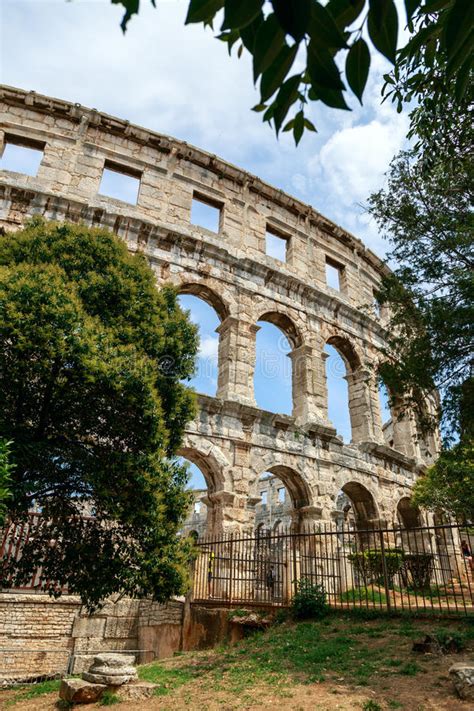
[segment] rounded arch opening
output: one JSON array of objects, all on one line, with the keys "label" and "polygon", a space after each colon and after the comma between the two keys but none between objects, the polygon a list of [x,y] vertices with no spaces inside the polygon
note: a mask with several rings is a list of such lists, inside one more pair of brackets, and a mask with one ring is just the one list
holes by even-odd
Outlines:
[{"label": "rounded arch opening", "polygon": [[195,528],[201,536],[208,532],[216,531],[220,526],[219,513],[212,495],[224,488],[224,478],[222,464],[219,460],[219,452],[213,452],[211,446],[209,451],[202,451],[188,444],[181,447],[178,453],[178,459],[187,463],[190,475],[188,487],[193,493],[193,499],[183,529],[186,533]]},{"label": "rounded arch opening", "polygon": [[359,483],[352,481],[344,484],[338,494],[337,501],[337,506],[341,506],[341,509],[345,515],[345,520],[353,523],[358,528],[370,527],[374,521],[378,520],[379,516],[377,506],[374,498],[372,494],[366,487]]},{"label": "rounded arch opening", "polygon": [[215,307],[206,296],[206,292],[200,289],[198,293],[185,292],[178,295],[178,300],[182,309],[188,312],[190,320],[198,327],[200,339],[194,374],[188,384],[195,388],[197,392],[212,396],[216,395],[218,382],[219,336],[216,330],[219,326],[221,321],[219,314]]},{"label": "rounded arch opening", "polygon": [[295,512],[302,508],[310,505],[310,495],[307,485],[299,474],[288,467],[282,466],[273,466],[262,473],[254,485],[255,498],[258,502],[255,506],[254,528],[256,532],[260,531],[276,533],[293,526],[295,519]]},{"label": "rounded arch opening", "polygon": [[326,345],[330,346],[336,350],[344,362],[345,368],[347,373],[355,372],[361,365],[361,361],[359,356],[352,343],[346,337],[338,335],[332,335],[326,340]]},{"label": "rounded arch opening", "polygon": [[263,322],[271,324],[278,328],[288,340],[292,349],[299,347],[302,343],[302,339],[300,333],[292,319],[286,314],[274,311],[267,311],[258,318],[258,322]]},{"label": "rounded arch opening", "polygon": [[193,296],[206,302],[209,306],[213,308],[221,322],[229,316],[229,308],[222,298],[208,286],[200,283],[189,282],[181,284],[178,288],[178,296],[184,295]]},{"label": "rounded arch opening", "polygon": [[421,519],[420,510],[412,504],[409,497],[404,497],[398,502],[397,509],[397,517],[399,525],[406,529],[412,529],[421,526]]},{"label": "rounded arch opening", "polygon": [[265,315],[258,322],[258,329],[256,335],[256,361],[254,375],[254,394],[257,406],[262,409],[272,412],[291,415],[293,411],[293,375],[291,358],[289,357],[292,349],[291,341],[281,327],[272,321],[265,320]]},{"label": "rounded arch opening", "polygon": [[349,402],[349,388],[347,378],[347,361],[341,355],[337,348],[328,342],[324,347],[327,390],[327,410],[329,419],[336,429],[337,433],[342,437],[344,442],[349,443],[352,437],[352,432]]}]

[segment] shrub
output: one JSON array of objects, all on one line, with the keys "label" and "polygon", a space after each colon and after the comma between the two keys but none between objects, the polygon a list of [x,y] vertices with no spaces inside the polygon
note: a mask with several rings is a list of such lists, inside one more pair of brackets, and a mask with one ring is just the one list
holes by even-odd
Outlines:
[{"label": "shrub", "polygon": [[309,578],[301,578],[297,583],[297,587],[296,592],[292,600],[292,613],[295,619],[315,619],[320,618],[325,615],[328,609],[325,590],[322,585],[313,583]]},{"label": "shrub", "polygon": [[384,584],[384,566],[387,576],[389,588],[392,586],[394,576],[399,572],[403,564],[404,558],[403,550],[396,548],[387,548],[383,554],[381,550],[375,549],[369,549],[351,554],[347,557],[353,565],[356,571],[362,578],[365,584],[372,582],[382,585]]},{"label": "shrub", "polygon": [[415,591],[421,591],[429,589],[433,566],[434,556],[430,553],[407,553],[404,557],[404,562],[400,572],[404,587],[411,588]]}]

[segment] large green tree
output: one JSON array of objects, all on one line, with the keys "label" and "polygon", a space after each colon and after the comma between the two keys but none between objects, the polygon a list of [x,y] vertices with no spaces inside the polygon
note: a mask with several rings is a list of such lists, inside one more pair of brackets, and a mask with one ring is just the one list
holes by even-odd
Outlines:
[{"label": "large green tree", "polygon": [[[369,73],[372,53],[379,52],[394,65],[394,77],[384,76],[389,83],[397,82],[400,72],[406,73],[412,96],[424,79],[419,64],[432,65],[439,54],[445,54],[447,59],[443,69],[446,79],[454,78],[457,98],[463,96],[474,61],[474,3],[470,0],[405,0],[403,8],[393,0],[263,0],[190,0],[185,23],[200,23],[210,27],[219,18],[220,30],[216,37],[227,44],[230,53],[236,45],[239,58],[245,50],[252,58],[254,83],[259,82],[261,100],[254,110],[263,112],[263,119],[274,125],[277,135],[281,129],[292,131],[297,144],[305,130],[317,130],[306,114],[307,106],[314,102],[338,109],[348,110],[348,88],[361,103]],[[125,9],[122,26],[124,32],[133,15],[139,12],[141,0],[110,0]],[[396,50],[400,26],[406,26],[408,37],[404,45]],[[404,100],[394,92],[392,97],[400,111]],[[156,7],[156,0],[149,0]]]},{"label": "large green tree", "polygon": [[[393,275],[385,279],[378,298],[390,308],[387,357],[382,374],[393,395],[401,395],[416,408],[421,430],[437,425],[437,418],[426,417],[425,402],[435,387],[441,395],[440,413],[445,447],[437,463],[415,488],[415,499],[418,504],[433,508],[443,508],[451,513],[474,520],[473,491],[474,381],[473,377],[474,267],[473,213],[474,191],[474,89],[471,81],[461,101],[456,95],[456,85],[435,67],[427,70],[418,104],[411,114],[411,135],[414,141],[413,148],[398,155],[391,164],[386,187],[370,197],[369,209],[393,247],[390,257],[394,266]],[[407,91],[402,81],[396,91]]]},{"label": "large green tree", "polygon": [[182,590],[186,576],[186,546],[178,537],[179,525],[187,510],[186,471],[174,458],[185,424],[194,413],[193,393],[180,382],[192,374],[197,346],[197,330],[179,308],[173,288],[157,289],[152,269],[141,254],[130,255],[122,241],[106,231],[36,220],[20,232],[3,236],[0,241],[0,437],[12,442],[11,498],[7,500],[9,516],[13,522],[23,521],[26,511],[34,507],[43,512],[35,532],[25,544],[20,562],[4,561],[2,571],[3,584],[26,582],[36,568],[41,567],[41,586],[55,595],[65,583],[91,607],[113,591],[133,595],[151,594],[160,601]]}]

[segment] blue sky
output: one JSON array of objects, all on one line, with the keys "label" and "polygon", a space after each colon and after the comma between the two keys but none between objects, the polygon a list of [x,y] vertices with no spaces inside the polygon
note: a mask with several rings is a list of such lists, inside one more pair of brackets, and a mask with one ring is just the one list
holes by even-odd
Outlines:
[{"label": "blue sky", "polygon": [[[306,135],[297,149],[288,134],[282,134],[280,140],[251,108],[260,98],[252,86],[250,61],[244,52],[242,59],[228,57],[226,47],[200,26],[183,26],[188,0],[158,0],[158,10],[153,10],[150,3],[143,0],[141,14],[132,21],[124,38],[119,27],[122,11],[107,0],[0,0],[0,82],[54,96],[101,110],[146,127],[185,140],[242,167],[309,204],[363,240],[373,250],[383,257],[388,247],[362,207],[370,193],[382,186],[391,158],[404,146],[408,123],[407,114],[397,114],[389,103],[380,104],[381,77],[390,67],[379,55],[374,55],[363,108],[355,98],[350,101],[353,111],[343,112],[319,106],[311,108],[309,115],[319,133]],[[259,406],[281,412],[289,411],[290,391],[286,340],[276,328],[265,323],[257,335],[256,395]],[[201,346],[196,387],[205,393],[216,384],[216,317],[207,305],[186,302],[182,300],[201,329]],[[328,369],[333,380],[328,414],[340,433],[348,439],[348,422],[344,405],[346,382],[335,354],[330,354]],[[133,183],[126,188],[133,203]]]}]

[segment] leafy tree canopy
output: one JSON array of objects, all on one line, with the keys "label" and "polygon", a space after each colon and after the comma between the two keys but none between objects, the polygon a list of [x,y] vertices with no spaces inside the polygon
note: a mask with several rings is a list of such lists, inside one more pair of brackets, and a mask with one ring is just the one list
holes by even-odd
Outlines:
[{"label": "leafy tree canopy", "polygon": [[[453,83],[445,85],[445,99],[439,104],[432,100],[429,91],[412,116],[412,125],[419,140],[418,146],[397,156],[391,164],[386,187],[369,198],[369,210],[394,248],[390,255],[396,266],[393,275],[385,280],[379,296],[380,302],[390,305],[389,351],[390,359],[382,370],[387,384],[392,393],[410,393],[422,421],[425,398],[435,387],[441,392],[446,435],[449,439],[472,431],[472,412],[469,407],[467,393],[471,376],[474,314],[474,280],[473,215],[472,211],[474,166],[472,148],[474,136],[472,108],[473,92],[472,84],[462,103],[453,101]],[[449,111],[449,121],[445,120],[444,111]]]},{"label": "leafy tree canopy", "polygon": [[11,477],[10,477],[12,466],[9,460],[9,443],[3,440],[0,440],[0,526],[3,526],[7,513],[7,503],[11,496],[10,485],[11,487]]},{"label": "leafy tree canopy", "polygon": [[[32,572],[41,565],[41,587],[56,595],[64,583],[90,607],[117,590],[130,595],[153,594],[159,601],[182,590],[185,579],[187,549],[176,534],[187,510],[186,471],[173,457],[181,441],[184,425],[194,414],[193,394],[179,381],[192,375],[197,347],[197,331],[179,308],[173,288],[156,289],[153,272],[142,255],[130,255],[121,240],[106,231],[36,220],[20,232],[1,237],[0,253],[0,437],[12,442],[11,498],[7,501],[10,519],[20,521],[33,506],[44,512],[37,530],[26,544],[20,563],[7,562],[1,571],[4,582],[27,582]],[[82,516],[85,510],[94,515],[88,520]]]},{"label": "leafy tree canopy", "polygon": [[385,279],[378,298],[389,306],[391,315],[388,331],[387,361],[380,371],[393,396],[402,396],[415,407],[422,431],[429,429],[438,422],[426,416],[425,402],[435,387],[439,390],[445,448],[437,462],[415,485],[415,502],[431,509],[439,509],[474,521],[473,492],[474,486],[473,444],[474,440],[474,393],[473,360],[474,288],[473,202],[474,88],[471,81],[462,99],[457,98],[457,82],[453,79],[447,81],[439,66],[426,76],[418,105],[411,113],[411,136],[416,140],[412,149],[397,156],[391,164],[386,187],[370,197],[368,208],[393,246],[391,257],[396,265],[393,275]]},{"label": "leafy tree canopy", "polygon": [[[445,59],[445,77],[455,79],[457,99],[461,98],[467,86],[474,59],[474,3],[470,0],[405,0],[403,12],[393,0],[329,0],[323,3],[316,0],[190,0],[186,23],[201,23],[212,28],[217,15],[223,19],[217,38],[226,43],[230,53],[236,45],[239,58],[246,50],[252,57],[254,82],[259,84],[261,100],[254,110],[263,112],[263,120],[273,125],[277,135],[280,130],[293,132],[295,143],[299,142],[305,130],[316,131],[315,125],[306,117],[306,108],[310,102],[319,102],[333,108],[350,110],[347,101],[348,87],[361,104],[369,73],[372,53],[377,50],[394,65],[393,75],[385,75],[388,92],[400,112],[404,101],[409,101],[415,96],[428,68],[435,66],[441,54]],[[121,25],[124,32],[132,16],[140,11],[140,0],[111,0],[115,4],[123,5],[125,12]],[[405,24],[410,37],[404,46],[397,52],[398,28]],[[155,7],[156,0],[150,0]]]}]

